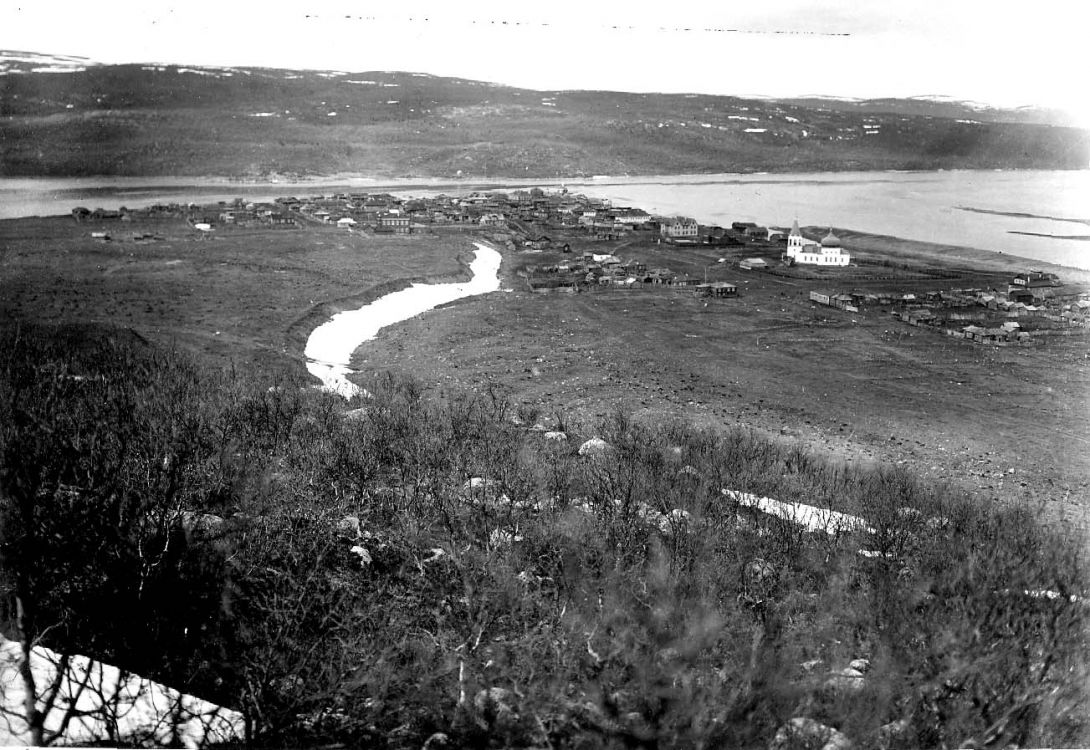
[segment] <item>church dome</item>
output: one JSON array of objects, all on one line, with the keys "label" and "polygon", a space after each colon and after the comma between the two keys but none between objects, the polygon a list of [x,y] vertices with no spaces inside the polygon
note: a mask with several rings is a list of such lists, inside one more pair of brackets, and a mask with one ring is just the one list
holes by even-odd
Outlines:
[{"label": "church dome", "polygon": [[834,234],[830,228],[829,232],[821,241],[821,245],[824,247],[840,247],[840,239]]}]

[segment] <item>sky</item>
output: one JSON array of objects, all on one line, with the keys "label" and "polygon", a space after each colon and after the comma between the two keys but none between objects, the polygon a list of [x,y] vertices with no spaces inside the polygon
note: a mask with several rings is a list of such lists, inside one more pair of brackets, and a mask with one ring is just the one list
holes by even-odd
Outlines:
[{"label": "sky", "polygon": [[402,70],[477,79],[536,89],[604,89],[787,97],[813,94],[848,97],[945,96],[999,106],[1037,105],[1065,110],[1090,128],[1090,96],[1084,83],[1090,2],[1083,0],[746,0],[672,0],[656,3],[549,0],[543,2],[420,0],[405,4],[359,0],[268,2],[189,0],[184,3],[111,0],[0,0],[0,48],[82,56],[106,63],[137,62],[323,69],[351,71]]}]

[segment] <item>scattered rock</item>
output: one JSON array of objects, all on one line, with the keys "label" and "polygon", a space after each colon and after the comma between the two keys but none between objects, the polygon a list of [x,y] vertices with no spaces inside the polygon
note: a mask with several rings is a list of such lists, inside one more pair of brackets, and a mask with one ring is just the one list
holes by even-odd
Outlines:
[{"label": "scattered rock", "polygon": [[497,480],[479,477],[472,477],[465,482],[462,489],[467,491],[474,490],[480,490],[491,489],[499,486],[499,482]]},{"label": "scattered rock", "polygon": [[791,719],[777,730],[775,737],[769,746],[769,750],[795,750],[801,748],[808,750],[846,750],[851,747],[851,743],[847,736],[835,729],[809,718],[797,717]]},{"label": "scattered rock", "polygon": [[861,674],[865,674],[870,668],[870,661],[864,658],[853,659],[849,664],[849,668],[853,670],[857,671]]},{"label": "scattered rock", "polygon": [[424,564],[432,563],[438,561],[446,555],[444,548],[433,548],[429,550],[430,556],[421,561]]},{"label": "scattered rock", "polygon": [[522,541],[524,537],[514,532],[503,530],[497,528],[490,533],[489,540],[489,546],[493,548],[497,548],[509,546],[514,543]]},{"label": "scattered rock", "polygon": [[350,551],[358,556],[360,560],[361,567],[366,567],[372,563],[372,558],[368,550],[360,545],[357,545],[352,547]]},{"label": "scattered rock", "polygon": [[851,750],[853,744],[849,738],[841,732],[837,731],[822,747],[821,750]]},{"label": "scattered rock", "polygon": [[568,438],[567,434],[561,431],[546,431],[544,434],[544,439],[552,441],[566,441]]},{"label": "scattered rock", "polygon": [[813,671],[819,666],[823,664],[823,661],[820,659],[813,659],[804,662],[800,664],[801,668],[806,672],[809,673]]},{"label": "scattered rock", "polygon": [[942,516],[934,517],[927,520],[926,524],[929,530],[936,531],[940,531],[944,532],[949,530],[951,525],[950,519]]},{"label": "scattered rock", "polygon": [[361,521],[358,516],[352,515],[348,515],[337,522],[336,528],[339,533],[356,538],[362,537],[362,530]]},{"label": "scattered rock", "polygon": [[906,507],[901,507],[897,509],[897,514],[900,518],[910,520],[921,520],[923,516],[922,512],[916,508]]},{"label": "scattered rock", "polygon": [[658,518],[656,522],[660,532],[664,534],[670,533],[688,524],[691,519],[691,514],[687,511],[683,509],[674,509],[666,514],[658,514]]},{"label": "scattered rock", "polygon": [[610,450],[610,446],[605,440],[595,437],[584,442],[580,447],[578,451],[579,455],[594,457],[603,455]]}]

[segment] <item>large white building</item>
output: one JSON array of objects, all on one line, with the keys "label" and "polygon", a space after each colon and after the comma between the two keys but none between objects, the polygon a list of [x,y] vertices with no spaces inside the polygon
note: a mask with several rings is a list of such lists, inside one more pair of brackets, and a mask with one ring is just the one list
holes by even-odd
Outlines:
[{"label": "large white building", "polygon": [[660,226],[660,232],[662,236],[670,238],[689,237],[696,237],[698,234],[698,224],[695,219],[684,217],[675,217],[663,220]]},{"label": "large white building", "polygon": [[839,238],[830,229],[828,235],[822,239],[820,243],[808,239],[802,236],[796,219],[788,236],[788,246],[784,256],[790,263],[807,264],[825,266],[847,266],[850,262],[850,254],[841,247]]}]

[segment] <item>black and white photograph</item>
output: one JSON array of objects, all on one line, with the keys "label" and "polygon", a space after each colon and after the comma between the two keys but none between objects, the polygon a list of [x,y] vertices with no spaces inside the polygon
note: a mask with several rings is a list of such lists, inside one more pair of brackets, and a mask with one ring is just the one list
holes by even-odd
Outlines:
[{"label": "black and white photograph", "polygon": [[764,2],[295,2],[0,0],[0,747],[229,748],[325,750],[616,749],[860,750],[1090,748],[1090,99],[1085,90],[1090,9],[1079,0],[768,0]]}]

